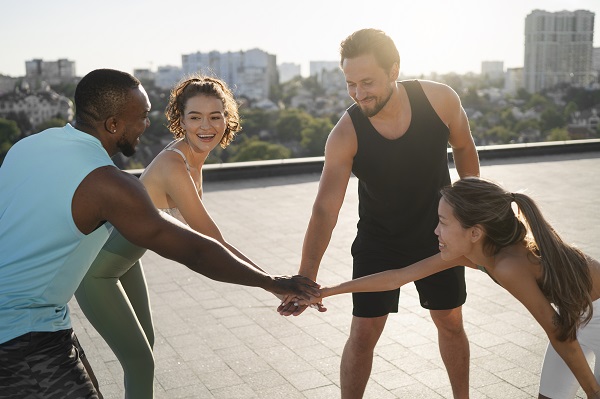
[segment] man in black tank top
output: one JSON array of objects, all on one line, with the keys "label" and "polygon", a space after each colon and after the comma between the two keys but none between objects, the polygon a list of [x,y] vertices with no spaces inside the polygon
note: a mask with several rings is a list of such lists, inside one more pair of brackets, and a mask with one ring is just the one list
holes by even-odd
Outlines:
[{"label": "man in black tank top", "polygon": [[[399,54],[393,42],[383,31],[365,28],[351,35],[341,43],[341,64],[347,83],[348,93],[355,102],[342,117],[330,134],[325,149],[325,162],[317,195],[305,237],[299,274],[316,279],[320,262],[331,238],[351,174],[359,179],[359,219],[356,238],[352,246],[354,263],[353,278],[393,268],[400,268],[431,256],[439,257],[438,241],[434,231],[438,221],[437,209],[440,189],[450,183],[447,154],[448,142],[452,148],[455,165],[460,176],[479,176],[479,161],[465,112],[456,93],[449,86],[429,81],[396,81],[399,74]],[[461,307],[466,298],[464,267],[458,266],[416,282],[422,306],[430,310],[431,316],[438,329],[440,352],[448,373],[455,398],[468,398],[469,364],[469,344],[463,328]],[[362,398],[370,374],[374,348],[385,325],[387,315],[398,311],[399,290],[385,292],[353,294],[353,319],[349,337],[342,356],[340,377],[342,398]],[[305,308],[286,307],[281,314],[301,314]]]}]

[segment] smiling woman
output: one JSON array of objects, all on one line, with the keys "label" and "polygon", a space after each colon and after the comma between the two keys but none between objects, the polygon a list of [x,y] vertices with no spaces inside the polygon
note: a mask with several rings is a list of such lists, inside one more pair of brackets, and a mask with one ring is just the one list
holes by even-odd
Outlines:
[{"label": "smiling woman", "polygon": [[[209,154],[216,146],[227,147],[241,128],[237,104],[232,93],[223,81],[212,77],[194,76],[179,83],[172,91],[166,111],[169,129],[175,138],[153,161],[146,169],[140,178],[155,206],[193,229],[218,241],[237,256],[261,270],[258,266],[225,240],[219,229],[208,213],[202,200],[202,167]],[[154,360],[153,355],[154,333],[149,299],[144,275],[140,259],[146,250],[127,241],[118,231],[115,230],[94,262],[76,293],[77,301],[88,319],[102,336],[118,358],[124,370],[126,397],[130,399],[153,397]]]}]

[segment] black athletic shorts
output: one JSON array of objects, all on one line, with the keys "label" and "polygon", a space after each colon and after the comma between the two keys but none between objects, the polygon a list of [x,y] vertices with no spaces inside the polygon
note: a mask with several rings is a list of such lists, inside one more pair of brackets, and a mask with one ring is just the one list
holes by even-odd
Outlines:
[{"label": "black athletic shorts", "polygon": [[[437,241],[428,248],[416,250],[414,246],[403,250],[370,238],[358,235],[352,244],[353,266],[353,279],[383,271],[405,267],[437,253]],[[415,282],[422,307],[431,310],[447,310],[456,308],[464,304],[466,300],[466,286],[463,266],[458,266],[435,274]],[[364,293],[353,293],[353,315],[357,317],[378,317],[398,312],[398,305],[400,289],[396,289],[391,291]]]},{"label": "black athletic shorts", "polygon": [[81,349],[72,329],[53,332],[29,332],[0,345],[0,399],[29,398],[98,399],[98,395],[81,360]]}]

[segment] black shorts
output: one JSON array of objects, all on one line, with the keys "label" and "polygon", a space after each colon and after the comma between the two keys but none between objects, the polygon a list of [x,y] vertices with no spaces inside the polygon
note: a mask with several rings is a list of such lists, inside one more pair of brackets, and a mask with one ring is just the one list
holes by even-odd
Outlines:
[{"label": "black shorts", "polygon": [[[356,278],[392,269],[402,268],[433,255],[438,252],[437,241],[426,248],[415,249],[415,246],[404,250],[387,245],[372,239],[357,236],[352,246],[353,264],[353,278]],[[466,300],[466,286],[463,266],[458,266],[432,275],[415,282],[422,307],[431,310],[447,310],[456,308],[464,304]],[[357,317],[378,317],[398,312],[398,305],[400,289],[390,291],[363,293],[353,293],[353,315]]]},{"label": "black shorts", "polygon": [[20,336],[0,345],[0,398],[49,398],[74,399],[98,399],[98,395],[81,361],[80,347],[72,330],[68,329],[55,332],[32,332]]}]

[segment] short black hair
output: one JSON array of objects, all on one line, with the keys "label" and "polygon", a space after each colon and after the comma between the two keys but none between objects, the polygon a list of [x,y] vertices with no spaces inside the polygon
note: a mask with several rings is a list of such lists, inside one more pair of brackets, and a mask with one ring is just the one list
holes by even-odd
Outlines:
[{"label": "short black hair", "polygon": [[97,122],[105,120],[111,116],[117,115],[122,109],[129,98],[130,90],[139,87],[141,83],[138,79],[128,73],[111,69],[97,69],[84,76],[77,85],[74,98],[75,102],[75,121],[79,124],[89,125],[93,122]]}]

